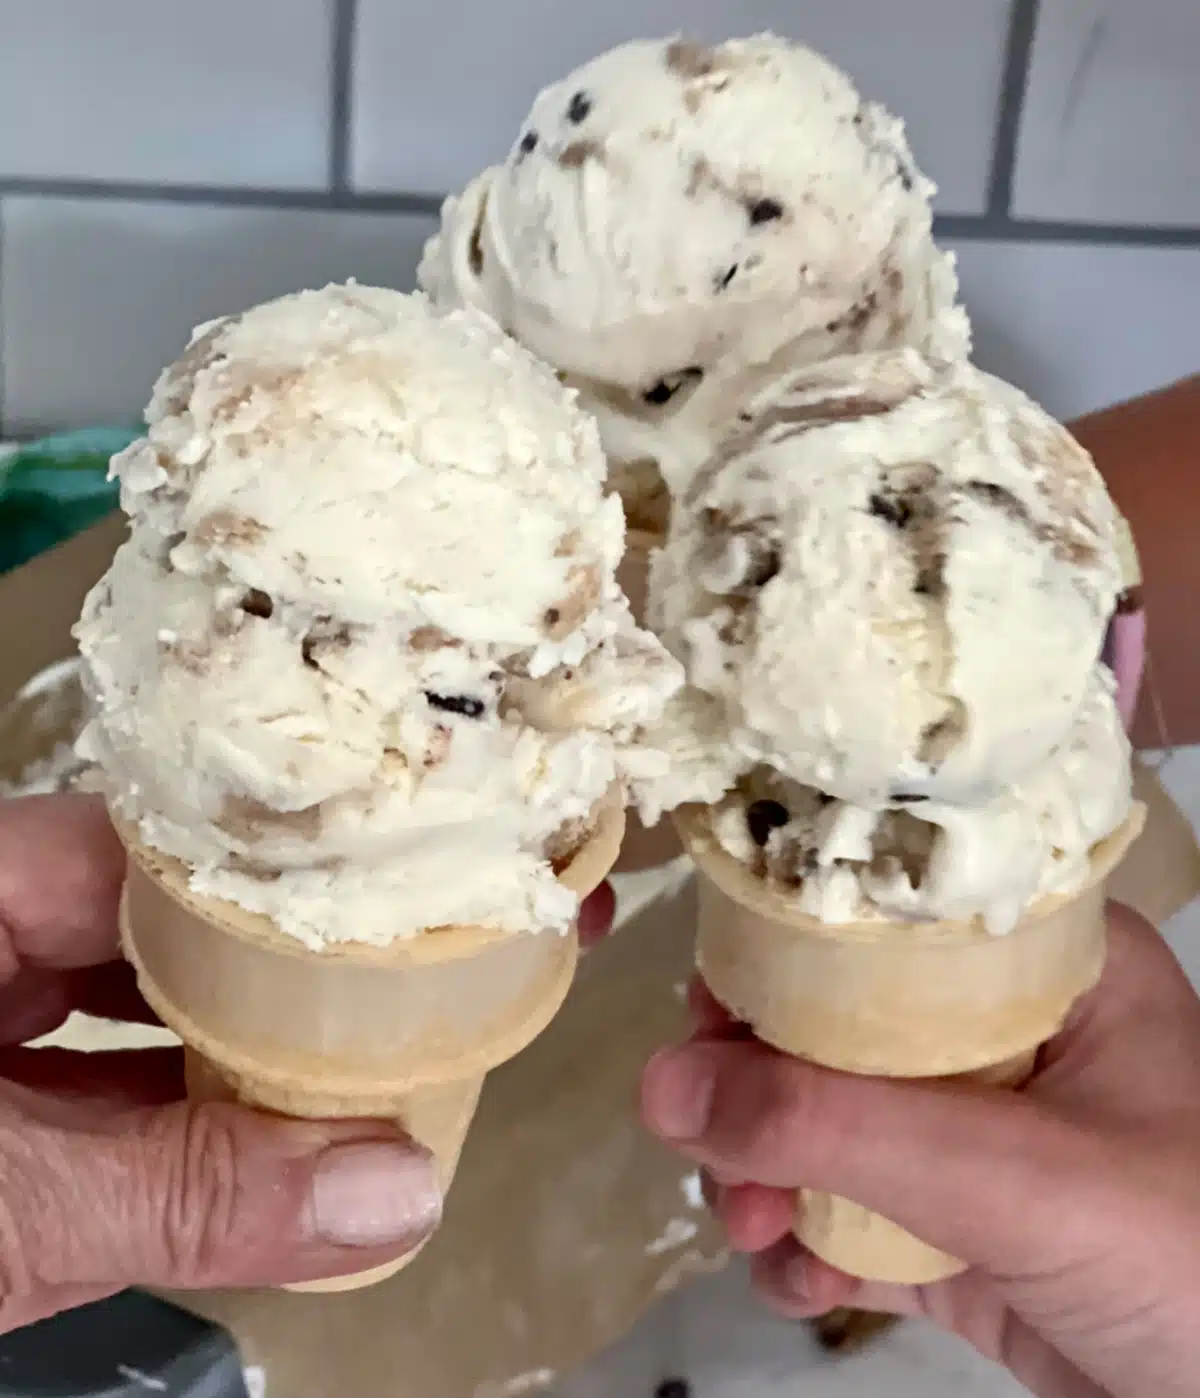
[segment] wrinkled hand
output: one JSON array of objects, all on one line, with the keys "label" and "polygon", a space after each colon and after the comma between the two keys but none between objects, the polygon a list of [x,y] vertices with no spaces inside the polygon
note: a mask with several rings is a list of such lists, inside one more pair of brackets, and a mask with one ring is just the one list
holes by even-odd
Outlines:
[{"label": "wrinkled hand", "polygon": [[0,1330],[6,1330],[134,1284],[188,1287],[279,1283],[361,1271],[409,1251],[435,1227],[441,1212],[440,1192],[431,1160],[392,1124],[374,1121],[294,1122],[227,1104],[186,1105],[180,1049],[84,1053],[19,1046],[59,1026],[74,1008],[121,1019],[153,1021],[126,965],[118,960],[117,903],[125,860],[100,801],[83,796],[50,796],[0,803]]},{"label": "wrinkled hand", "polygon": [[[1042,1398],[1175,1398],[1200,1392],[1200,1001],[1156,931],[1128,909],[1111,910],[1109,959],[1101,984],[1077,1009],[1064,1031],[1041,1052],[1035,1078],[1021,1093],[969,1085],[892,1082],[831,1072],[772,1051],[731,1022],[701,984],[692,989],[695,1034],[685,1046],[660,1053],[647,1068],[642,1111],[650,1128],[706,1169],[708,1194],[736,1249],[753,1254],[754,1285],[772,1306],[793,1317],[815,1316],[840,1305],[928,1317],[999,1361]],[[801,1185],[850,1197],[973,1266],[944,1283],[914,1288],[856,1282],[806,1253],[790,1234],[794,1189]]]}]

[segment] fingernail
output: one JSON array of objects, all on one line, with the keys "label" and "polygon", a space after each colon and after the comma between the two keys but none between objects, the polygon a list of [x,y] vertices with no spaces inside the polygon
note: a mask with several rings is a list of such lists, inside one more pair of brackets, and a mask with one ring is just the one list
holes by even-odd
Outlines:
[{"label": "fingernail", "polygon": [[784,1283],[788,1293],[793,1299],[804,1302],[811,1299],[811,1281],[808,1256],[802,1253],[789,1261],[785,1269]]},{"label": "fingernail", "polygon": [[694,1140],[702,1135],[710,1119],[715,1088],[715,1076],[709,1064],[688,1048],[662,1050],[651,1059],[647,1072],[647,1111],[659,1133],[669,1140],[683,1142]]},{"label": "fingernail", "polygon": [[312,1183],[312,1217],[315,1236],[336,1245],[368,1247],[407,1242],[414,1246],[431,1233],[441,1219],[442,1194],[432,1159],[400,1144],[361,1142],[331,1147],[320,1156]]}]

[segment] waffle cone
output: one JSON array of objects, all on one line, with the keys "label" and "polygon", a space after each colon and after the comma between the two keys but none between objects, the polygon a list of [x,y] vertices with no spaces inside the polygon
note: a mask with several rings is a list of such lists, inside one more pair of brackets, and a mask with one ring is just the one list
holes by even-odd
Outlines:
[{"label": "waffle cone", "polygon": [[[450,1185],[486,1073],[521,1051],[548,1025],[568,993],[578,953],[576,936],[534,935],[467,926],[444,926],[382,947],[345,943],[317,952],[280,931],[270,920],[228,902],[192,893],[187,866],[144,845],[120,819],[116,824],[129,856],[121,909],[122,942],[147,1002],[188,1048],[188,1094],[196,1100],[233,1099],[290,1116],[313,1118],[380,1117],[395,1119],[436,1158],[444,1189]],[[594,830],[557,877],[582,899],[607,876],[620,845],[625,819],[615,787],[598,809]],[[411,1261],[412,1254],[371,1272],[305,1284],[295,1290],[344,1290],[381,1280]]]},{"label": "waffle cone", "polygon": [[[1098,982],[1105,956],[1105,883],[1142,828],[1145,809],[1137,805],[1123,826],[1093,849],[1087,883],[1069,895],[1051,895],[1036,901],[1009,935],[992,937],[975,922],[858,922],[831,926],[798,911],[715,842],[705,808],[685,808],[675,814],[681,836],[699,871],[697,966],[715,997],[761,1039],[791,1054],[843,1071],[888,1077],[923,1078],[968,1077],[995,1085],[1019,1085],[1031,1072],[1038,1047],[1058,1032],[1075,1001]],[[863,1279],[916,1284],[942,1279],[964,1269],[962,1263],[923,1243],[887,1220],[837,1196],[805,1191],[796,1226],[797,1237],[826,1262]]]}]

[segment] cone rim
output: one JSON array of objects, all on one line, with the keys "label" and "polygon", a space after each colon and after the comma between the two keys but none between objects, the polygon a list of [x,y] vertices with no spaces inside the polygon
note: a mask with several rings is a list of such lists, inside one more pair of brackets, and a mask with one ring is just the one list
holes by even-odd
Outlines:
[{"label": "cone rim", "polygon": [[[968,940],[995,941],[978,918],[922,921],[891,918],[828,923],[791,905],[786,897],[750,872],[745,865],[721,846],[712,831],[710,806],[684,805],[670,813],[684,847],[699,873],[739,906],[782,928],[830,941],[874,943],[888,930],[903,929],[908,944],[915,947],[953,944]],[[1070,892],[1043,894],[1024,910],[1015,928],[1004,936],[1012,937],[1078,900],[1110,876],[1145,827],[1147,808],[1135,800],[1122,824],[1090,848],[1087,880]]]},{"label": "cone rim", "polygon": [[[142,877],[157,886],[185,913],[206,924],[214,924],[236,939],[270,947],[275,952],[304,959],[352,961],[387,966],[428,964],[470,957],[496,944],[528,935],[558,935],[537,930],[517,931],[474,925],[449,924],[423,929],[420,933],[384,944],[344,941],[316,948],[281,930],[268,915],[252,912],[231,901],[193,892],[187,863],[145,844],[133,823],[110,808],[110,818],[129,859],[126,877]],[[603,882],[618,858],[627,819],[619,783],[614,783],[599,801],[595,828],[555,877],[581,900]]]}]

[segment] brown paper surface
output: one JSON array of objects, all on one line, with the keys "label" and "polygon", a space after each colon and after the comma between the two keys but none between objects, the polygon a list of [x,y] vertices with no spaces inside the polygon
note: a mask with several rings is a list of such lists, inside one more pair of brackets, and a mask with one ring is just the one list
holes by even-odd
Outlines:
[{"label": "brown paper surface", "polygon": [[[690,972],[695,908],[691,884],[676,896],[662,898],[586,958],[563,1012],[535,1044],[489,1077],[440,1232],[407,1271],[369,1291],[308,1297],[271,1291],[185,1294],[171,1298],[230,1326],[249,1363],[265,1366],[269,1391],[291,1398],[501,1398],[533,1391],[615,1341],[663,1294],[695,1272],[721,1265],[721,1239],[703,1211],[694,1207],[695,1185],[685,1165],[645,1136],[636,1117],[637,1084],[647,1056],[683,1031],[682,986]],[[0,701],[8,698],[42,668],[73,653],[69,632],[86,591],[104,569],[123,528],[113,519],[0,580],[0,613],[6,618],[6,644],[0,658]],[[1200,891],[1200,853],[1186,821],[1151,771],[1140,769],[1136,792],[1149,808],[1148,828],[1114,882],[1114,894],[1160,922]],[[10,778],[54,744],[51,735],[9,713],[0,725],[0,777]]]}]

